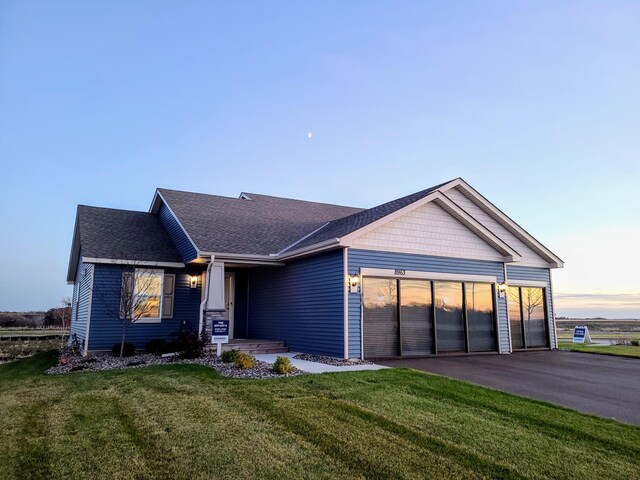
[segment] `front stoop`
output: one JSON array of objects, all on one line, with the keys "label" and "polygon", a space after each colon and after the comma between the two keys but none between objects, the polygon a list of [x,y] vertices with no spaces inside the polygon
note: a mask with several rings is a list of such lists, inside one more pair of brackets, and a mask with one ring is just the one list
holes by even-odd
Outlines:
[{"label": "front stoop", "polygon": [[[289,352],[289,348],[281,341],[264,340],[242,339],[233,339],[228,343],[222,345],[222,351],[237,350],[251,355],[262,354],[266,354],[285,353]],[[215,344],[206,346],[206,350],[216,350],[217,346]]]}]

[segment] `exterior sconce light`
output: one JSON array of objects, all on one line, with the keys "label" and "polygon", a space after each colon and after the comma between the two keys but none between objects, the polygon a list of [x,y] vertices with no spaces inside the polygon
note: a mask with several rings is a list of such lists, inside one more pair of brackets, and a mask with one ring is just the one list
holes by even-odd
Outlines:
[{"label": "exterior sconce light", "polygon": [[502,298],[504,298],[506,294],[508,288],[508,284],[505,282],[504,282],[497,285],[498,289],[498,296]]},{"label": "exterior sconce light", "polygon": [[197,288],[198,282],[198,276],[191,276],[190,279],[190,288]]},{"label": "exterior sconce light", "polygon": [[356,273],[352,275],[348,275],[348,281],[349,293],[360,293],[360,277],[358,273]]}]

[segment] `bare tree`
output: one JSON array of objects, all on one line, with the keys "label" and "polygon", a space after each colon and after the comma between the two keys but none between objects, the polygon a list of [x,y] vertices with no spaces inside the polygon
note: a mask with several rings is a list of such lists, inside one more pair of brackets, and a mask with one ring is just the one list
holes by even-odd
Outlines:
[{"label": "bare tree", "polygon": [[540,288],[522,288],[522,298],[523,308],[527,313],[527,320],[530,320],[532,314],[536,308],[542,305],[543,301],[543,290]]},{"label": "bare tree", "polygon": [[520,291],[522,291],[522,304],[523,310],[527,315],[527,320],[530,320],[535,309],[542,305],[544,300],[543,289],[541,288],[528,287],[516,288],[511,287],[508,289],[509,299],[518,304],[521,302],[520,295]]},{"label": "bare tree", "polygon": [[163,274],[152,267],[142,267],[136,266],[135,262],[127,262],[121,265],[122,272],[119,289],[115,291],[112,287],[97,285],[93,288],[94,299],[98,300],[109,314],[115,316],[120,322],[122,326],[122,331],[119,358],[123,356],[127,330],[128,326],[135,323],[144,318],[161,318],[162,314]]}]

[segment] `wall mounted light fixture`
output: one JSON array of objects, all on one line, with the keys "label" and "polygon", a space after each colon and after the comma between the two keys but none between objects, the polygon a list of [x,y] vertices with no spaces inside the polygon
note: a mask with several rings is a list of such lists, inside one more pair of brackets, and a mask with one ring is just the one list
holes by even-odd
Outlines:
[{"label": "wall mounted light fixture", "polygon": [[354,273],[353,275],[348,275],[348,281],[349,293],[359,293],[360,291],[360,277],[358,273]]},{"label": "wall mounted light fixture", "polygon": [[505,297],[508,288],[508,284],[505,282],[497,284],[498,294],[501,298]]},{"label": "wall mounted light fixture", "polygon": [[191,276],[190,279],[190,288],[197,288],[198,282],[198,276]]}]

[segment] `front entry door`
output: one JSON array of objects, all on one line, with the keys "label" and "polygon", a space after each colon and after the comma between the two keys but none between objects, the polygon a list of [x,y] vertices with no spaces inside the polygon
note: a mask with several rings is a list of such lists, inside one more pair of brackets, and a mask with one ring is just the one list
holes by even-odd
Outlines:
[{"label": "front entry door", "polygon": [[224,294],[225,300],[226,318],[229,322],[229,337],[230,339],[234,338],[234,301],[235,279],[235,275],[232,271],[228,273],[225,273],[225,279]]}]

